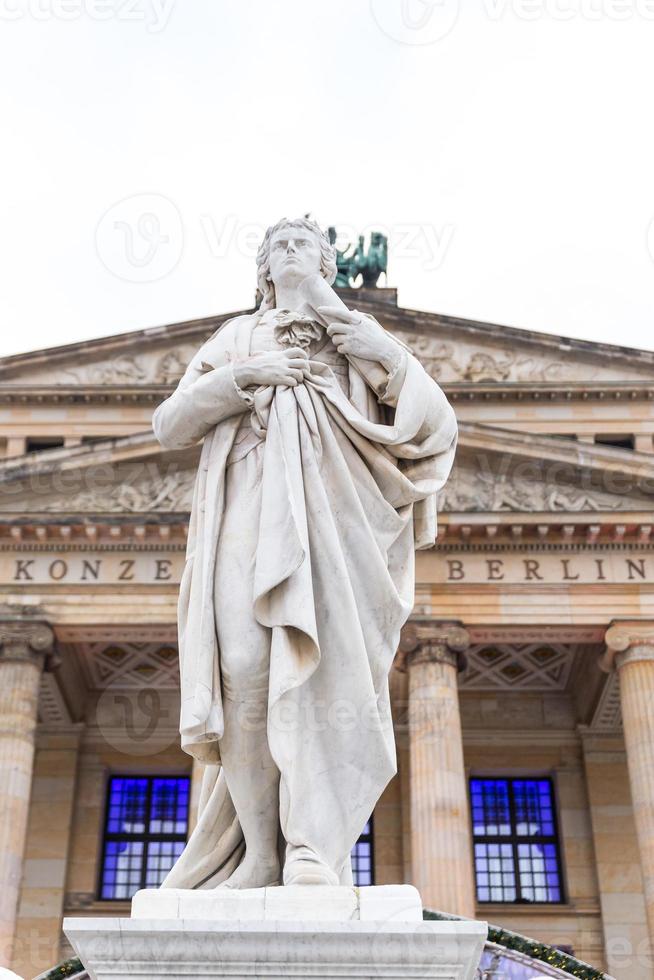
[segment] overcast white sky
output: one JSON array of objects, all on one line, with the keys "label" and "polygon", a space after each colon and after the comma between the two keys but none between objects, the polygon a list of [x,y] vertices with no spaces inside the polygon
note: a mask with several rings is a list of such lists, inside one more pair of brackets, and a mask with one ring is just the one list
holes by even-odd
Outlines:
[{"label": "overcast white sky", "polygon": [[403,306],[631,346],[654,348],[654,134],[651,104],[654,91],[654,0],[293,0],[0,0],[0,102],[4,143],[0,161],[0,355],[249,307],[254,297],[254,247],[267,223],[310,210],[322,224],[336,223],[344,238],[374,227],[390,235],[389,285],[397,286]]}]

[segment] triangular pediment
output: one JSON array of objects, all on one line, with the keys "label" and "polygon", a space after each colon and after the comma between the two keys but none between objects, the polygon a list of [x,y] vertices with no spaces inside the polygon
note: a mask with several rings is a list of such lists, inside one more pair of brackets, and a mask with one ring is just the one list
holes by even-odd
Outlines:
[{"label": "triangular pediment", "polygon": [[[342,294],[350,306],[372,314],[408,344],[433,376],[443,383],[565,384],[583,381],[590,385],[605,382],[650,381],[654,374],[654,352],[578,340],[399,307],[388,301],[384,290],[354,291]],[[197,348],[227,320],[246,311],[232,313],[147,329],[0,359],[0,383],[12,386],[54,386],[65,388],[105,386],[139,389],[148,386],[168,386],[176,382]]]},{"label": "triangular pediment", "polygon": [[190,512],[193,489],[200,451],[199,447],[175,452],[163,450],[150,431],[87,446],[57,449],[0,462],[0,515],[56,514],[85,515],[114,514],[131,515],[174,514],[185,515]]},{"label": "triangular pediment", "polygon": [[439,499],[441,511],[453,513],[548,513],[571,514],[586,512],[654,512],[654,486],[651,455],[633,452],[627,454],[621,450],[542,435],[518,433],[479,424],[459,423],[459,444],[452,473]]},{"label": "triangular pediment", "polygon": [[[651,478],[651,456],[567,441],[545,436],[526,435],[462,422],[454,470],[438,501],[444,513],[511,513],[654,512],[654,489]],[[0,462],[0,513],[3,517],[38,515],[104,515],[148,516],[189,514],[200,447],[178,452],[163,451],[149,431],[88,446],[54,450]]]},{"label": "triangular pediment", "polygon": [[452,317],[396,308],[388,311],[379,311],[383,324],[407,343],[431,375],[443,384],[509,384],[563,386],[570,383],[582,383],[591,387],[601,383],[651,381],[654,376],[654,352],[638,350]]},{"label": "triangular pediment", "polygon": [[0,359],[0,384],[70,387],[107,386],[134,387],[158,385],[169,386],[179,379],[196,350],[225,322],[241,312],[239,312],[131,332],[74,344],[61,346]]}]

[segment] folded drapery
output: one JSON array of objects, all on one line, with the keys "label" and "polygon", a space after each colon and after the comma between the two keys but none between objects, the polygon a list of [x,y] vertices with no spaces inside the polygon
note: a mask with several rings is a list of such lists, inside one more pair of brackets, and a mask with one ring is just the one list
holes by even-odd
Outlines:
[{"label": "folded drapery", "polygon": [[[349,853],[383,788],[395,772],[395,755],[387,679],[403,626],[412,608],[414,585],[414,547],[433,544],[436,493],[443,486],[452,464],[456,439],[455,416],[439,388],[409,353],[381,396],[388,421],[353,382],[349,399],[327,364],[310,361],[311,375],[296,388],[262,388],[255,393],[250,428],[263,441],[262,492],[253,595],[255,618],[272,631],[267,730],[271,754],[280,772],[280,825],[285,840],[315,847],[344,882]],[[185,749],[206,763],[203,810],[185,851],[164,882],[164,887],[213,887],[229,875],[242,856],[243,845],[234,808],[218,765],[223,722],[220,683],[220,659],[213,616],[213,571],[224,498],[225,469],[242,418],[232,415],[218,422],[205,441],[194,502],[188,558],[180,595],[180,652],[182,683],[182,738]],[[250,324],[242,320],[211,353],[215,367],[249,349]],[[174,432],[174,396],[160,408],[154,431]],[[193,380],[179,386],[188,399]]]}]

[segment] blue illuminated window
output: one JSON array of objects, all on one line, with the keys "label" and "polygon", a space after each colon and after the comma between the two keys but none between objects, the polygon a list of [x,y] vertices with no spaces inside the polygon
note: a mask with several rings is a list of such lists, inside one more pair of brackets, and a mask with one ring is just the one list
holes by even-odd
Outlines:
[{"label": "blue illuminated window", "polygon": [[109,780],[99,898],[105,900],[125,900],[131,898],[138,889],[158,887],[165,876],[184,849],[187,837],[190,781],[188,777],[139,777],[115,776]]},{"label": "blue illuminated window", "polygon": [[548,779],[498,779],[472,778],[470,785],[474,856],[477,896],[478,902],[529,903],[559,903],[563,901],[562,873],[555,814],[552,782]]},{"label": "blue illuminated window", "polygon": [[366,824],[351,853],[354,886],[365,886],[374,884],[373,863],[372,817]]}]

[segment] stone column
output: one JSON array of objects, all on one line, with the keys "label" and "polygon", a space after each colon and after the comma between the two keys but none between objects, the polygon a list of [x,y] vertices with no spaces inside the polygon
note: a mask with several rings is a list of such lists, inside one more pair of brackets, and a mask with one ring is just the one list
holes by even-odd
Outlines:
[{"label": "stone column", "polygon": [[654,949],[654,622],[614,622],[606,632],[605,639],[607,650],[603,666],[609,668],[614,666],[618,672],[623,726],[633,810],[638,840],[650,941]]},{"label": "stone column", "polygon": [[72,819],[76,798],[76,787],[80,742],[85,725],[59,723],[47,725],[40,721],[38,725],[22,877],[11,968],[20,977],[36,977],[64,958],[61,949],[61,924],[65,902],[65,888],[68,869]]},{"label": "stone column", "polygon": [[8,968],[10,964],[21,880],[24,848],[27,828],[34,755],[34,741],[37,718],[38,695],[41,675],[47,654],[52,650],[54,634],[45,623],[13,618],[0,620],[0,965]]},{"label": "stone column", "polygon": [[457,672],[463,665],[463,653],[469,644],[469,636],[460,623],[425,622],[420,624],[410,623],[404,632],[400,652],[400,667],[408,671],[408,723],[409,731],[412,877],[426,907],[444,912],[475,917],[475,899],[467,785],[463,758],[462,735],[458,698]]}]

